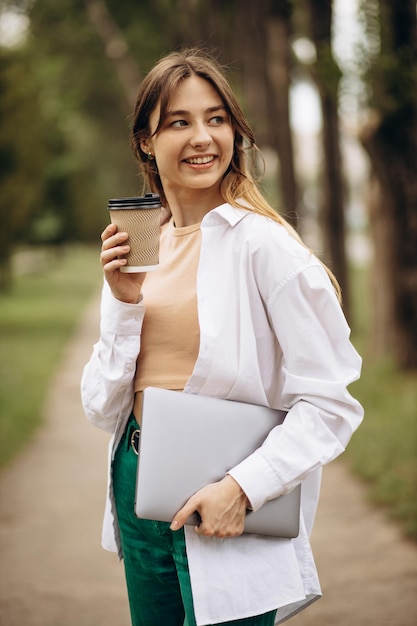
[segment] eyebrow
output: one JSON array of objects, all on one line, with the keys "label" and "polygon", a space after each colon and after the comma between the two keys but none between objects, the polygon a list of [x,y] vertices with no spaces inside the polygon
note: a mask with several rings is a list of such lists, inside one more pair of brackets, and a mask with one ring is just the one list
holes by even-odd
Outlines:
[{"label": "eyebrow", "polygon": [[[185,116],[190,115],[191,112],[186,110],[174,110],[172,111],[167,111],[166,113],[166,117],[179,116]],[[223,105],[218,105],[211,107],[207,108],[204,112],[206,114],[214,113],[220,111],[226,111],[226,107]]]}]

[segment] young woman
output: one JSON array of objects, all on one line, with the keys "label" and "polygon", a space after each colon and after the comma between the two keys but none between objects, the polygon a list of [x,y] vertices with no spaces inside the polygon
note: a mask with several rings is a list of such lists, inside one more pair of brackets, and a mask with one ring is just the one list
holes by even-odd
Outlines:
[{"label": "young woman", "polygon": [[[159,62],[141,84],[134,115],[132,144],[150,190],[159,193],[169,218],[161,227],[160,266],[148,275],[121,273],[128,235],[109,225],[102,234],[101,262],[105,276],[101,312],[101,334],[82,376],[83,405],[90,421],[114,435],[110,445],[111,472],[103,538],[104,547],[117,550],[124,561],[133,626],[230,624],[266,626],[282,622],[321,596],[320,588],[309,540],[318,499],[321,467],[342,453],[362,418],[362,409],[346,389],[360,374],[361,360],[349,341],[349,330],[338,300],[338,287],[332,275],[302,243],[288,224],[269,206],[251,177],[248,156],[255,149],[254,136],[218,63],[198,50],[170,54]],[[137,457],[131,434],[139,428],[141,392],[147,385],[269,406],[288,412],[283,425],[273,429],[262,446],[219,481],[198,491],[169,524],[136,519],[134,512],[134,494]],[[287,492],[303,482],[300,533],[294,540],[242,534],[246,508],[259,509],[268,500]],[[186,518],[197,509],[203,522],[197,527],[183,526]]]}]

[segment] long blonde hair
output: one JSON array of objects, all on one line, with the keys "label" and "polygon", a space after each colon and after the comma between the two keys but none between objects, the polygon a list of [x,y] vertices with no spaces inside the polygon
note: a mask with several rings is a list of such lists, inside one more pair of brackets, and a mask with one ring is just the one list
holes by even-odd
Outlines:
[{"label": "long blonde hair", "polygon": [[[285,227],[301,244],[305,245],[298,234],[290,224],[273,209],[261,192],[253,174],[255,161],[259,154],[254,134],[220,65],[209,53],[197,48],[189,48],[168,55],[161,59],[147,75],[140,86],[134,111],[131,135],[131,144],[132,150],[139,163],[146,184],[151,191],[160,195],[162,203],[166,203],[166,198],[155,161],[148,158],[141,148],[141,143],[157,133],[163,124],[170,102],[178,85],[183,79],[196,75],[210,82],[223,101],[230,116],[234,132],[234,148],[232,160],[221,184],[221,193],[225,201],[235,207],[247,209],[271,219]],[[158,104],[160,108],[160,116],[156,129],[151,134],[150,123],[150,116]],[[340,301],[341,297],[340,286],[331,271],[323,264],[332,282]]]}]

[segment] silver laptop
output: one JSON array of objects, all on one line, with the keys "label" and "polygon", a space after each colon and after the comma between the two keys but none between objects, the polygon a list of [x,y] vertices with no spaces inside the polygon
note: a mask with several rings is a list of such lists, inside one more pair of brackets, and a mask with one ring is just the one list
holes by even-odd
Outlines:
[{"label": "silver laptop", "polygon": [[[206,484],[222,479],[227,471],[248,456],[261,445],[272,428],[283,421],[286,413],[266,407],[150,387],[144,389],[136,491],[135,512],[138,518],[169,522],[191,496]],[[289,538],[297,537],[299,530],[301,484],[290,493],[265,503],[258,511],[246,513],[245,532]],[[195,525],[197,521],[197,514],[188,518],[187,523]]]}]

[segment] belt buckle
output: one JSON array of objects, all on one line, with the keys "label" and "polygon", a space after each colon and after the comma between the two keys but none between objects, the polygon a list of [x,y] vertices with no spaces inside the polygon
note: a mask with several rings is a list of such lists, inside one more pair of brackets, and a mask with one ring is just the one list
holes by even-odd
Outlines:
[{"label": "belt buckle", "polygon": [[133,450],[138,457],[139,449],[140,429],[135,429],[132,433],[130,438],[130,442]]}]

